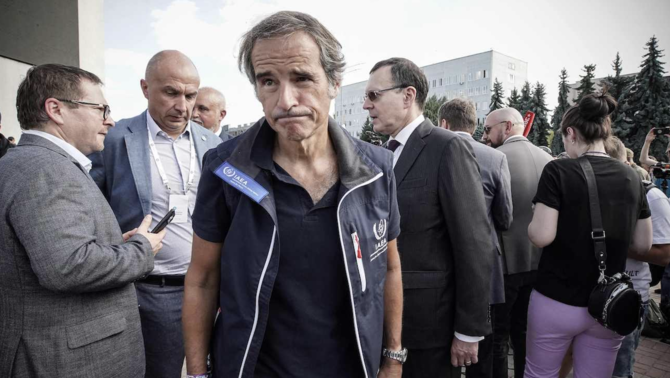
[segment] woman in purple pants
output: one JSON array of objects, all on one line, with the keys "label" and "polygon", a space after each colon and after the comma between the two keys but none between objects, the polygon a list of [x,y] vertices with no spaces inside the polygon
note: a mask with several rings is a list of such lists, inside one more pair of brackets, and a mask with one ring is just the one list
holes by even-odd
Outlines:
[{"label": "woman in purple pants", "polygon": [[530,240],[539,247],[544,248],[539,266],[535,288],[531,295],[528,314],[527,349],[525,377],[557,377],[566,350],[573,344],[574,378],[590,377],[599,378],[611,377],[617,353],[622,337],[598,324],[589,314],[587,308],[589,295],[596,284],[599,276],[591,236],[591,223],[586,182],[578,158],[588,159],[595,173],[603,224],[606,233],[607,265],[606,275],[625,271],[626,258],[642,255],[650,249],[652,240],[650,213],[641,181],[635,171],[605,153],[604,142],[611,134],[609,114],[616,108],[616,101],[609,95],[588,95],[565,113],[561,126],[561,133],[566,151],[571,159],[554,160],[545,166],[533,201],[535,205],[534,216],[528,230]]}]

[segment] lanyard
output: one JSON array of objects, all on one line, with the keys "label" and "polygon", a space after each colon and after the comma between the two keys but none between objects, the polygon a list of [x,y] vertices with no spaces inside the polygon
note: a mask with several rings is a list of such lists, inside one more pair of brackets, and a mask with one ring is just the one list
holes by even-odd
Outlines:
[{"label": "lanyard", "polygon": [[[171,194],[172,190],[167,179],[167,177],[159,155],[149,128],[147,128],[151,153],[154,159],[160,176],[164,185]],[[194,180],[195,174],[195,166],[196,156],[192,132],[189,136],[190,150],[190,154],[189,173],[187,182],[184,183],[182,176],[184,194],[187,194]],[[174,151],[174,144],[173,149]]]}]

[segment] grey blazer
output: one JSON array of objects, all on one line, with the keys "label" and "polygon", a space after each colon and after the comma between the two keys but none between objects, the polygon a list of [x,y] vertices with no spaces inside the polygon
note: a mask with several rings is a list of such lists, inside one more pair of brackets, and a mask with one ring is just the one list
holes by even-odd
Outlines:
[{"label": "grey blazer", "polygon": [[452,132],[434,126],[426,119],[410,136],[394,168],[398,189],[397,196],[401,219],[401,233],[398,239],[398,245],[403,273],[404,303],[402,345],[413,350],[450,346],[455,332],[470,336],[485,336],[491,332],[488,316],[491,270],[494,247],[489,236],[490,228],[478,165],[469,144]]},{"label": "grey blazer", "polygon": [[505,264],[505,274],[511,274],[528,272],[537,270],[541,254],[541,249],[533,246],[528,237],[528,227],[532,218],[532,200],[536,193],[539,180],[545,165],[553,159],[550,155],[535,146],[525,138],[514,138],[501,146],[497,148],[507,156],[511,178],[512,200],[514,205],[513,212],[513,222],[509,229],[500,234],[502,251]]},{"label": "grey blazer", "polygon": [[469,134],[461,133],[455,133],[469,142],[473,149],[475,157],[479,165],[481,178],[486,202],[489,221],[492,226],[490,236],[495,247],[491,280],[491,297],[490,304],[499,304],[505,302],[504,290],[503,265],[497,232],[506,230],[511,226],[513,217],[513,209],[510,176],[506,155],[503,153],[474,140]]},{"label": "grey blazer", "polygon": [[145,368],[144,350],[136,294],[132,282],[153,270],[153,255],[147,238],[137,235],[124,244],[120,228],[107,202],[87,172],[67,153],[47,139],[33,135],[23,135],[18,146],[0,160],[0,216],[3,220],[0,224],[0,377],[143,377]]}]

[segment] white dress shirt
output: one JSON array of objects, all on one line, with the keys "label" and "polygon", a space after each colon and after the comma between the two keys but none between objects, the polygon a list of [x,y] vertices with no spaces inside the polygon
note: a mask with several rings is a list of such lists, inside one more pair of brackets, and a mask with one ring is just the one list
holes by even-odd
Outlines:
[{"label": "white dress shirt", "polygon": [[83,154],[73,146],[62,139],[46,132],[41,131],[37,130],[27,130],[22,132],[25,134],[35,135],[44,138],[50,141],[55,144],[62,149],[78,162],[89,173],[92,167],[92,161]]},{"label": "white dress shirt", "polygon": [[401,130],[395,137],[390,137],[389,140],[395,140],[400,143],[394,152],[393,164],[394,168],[408,139],[415,130],[425,119],[423,115],[421,114],[413,121],[408,125]]}]

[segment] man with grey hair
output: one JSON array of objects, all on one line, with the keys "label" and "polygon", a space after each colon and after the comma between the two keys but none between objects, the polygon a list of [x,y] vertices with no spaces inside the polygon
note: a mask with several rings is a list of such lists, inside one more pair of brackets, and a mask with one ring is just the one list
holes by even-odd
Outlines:
[{"label": "man with grey hair", "polygon": [[227,113],[226,108],[226,100],[223,94],[219,91],[210,87],[202,87],[198,92],[191,119],[220,137],[222,141],[229,140],[228,132],[220,125]]},{"label": "man with grey hair", "polygon": [[[465,140],[472,146],[475,157],[479,165],[489,221],[491,225],[490,236],[494,248],[491,252],[493,259],[491,274],[491,292],[490,305],[505,303],[502,261],[497,233],[508,229],[512,222],[513,210],[510,177],[506,155],[473,139],[472,135],[476,127],[476,110],[474,105],[471,101],[464,99],[454,99],[442,105],[438,111],[439,123],[440,127],[450,130]],[[481,377],[492,377],[493,335],[488,335],[479,344],[478,357],[479,363],[466,368],[466,377],[470,378]]]},{"label": "man with grey hair", "polygon": [[528,306],[542,249],[533,246],[528,237],[528,227],[532,218],[532,200],[536,193],[537,187],[543,168],[553,157],[535,146],[523,136],[524,124],[521,114],[515,108],[504,108],[490,112],[485,121],[483,139],[506,155],[511,179],[513,210],[513,220],[509,229],[500,233],[500,245],[503,258],[505,297],[505,303],[492,305],[493,323],[493,377],[498,378],[507,378],[507,369],[508,341],[510,337],[514,350],[514,373],[516,378],[523,377],[525,366],[526,335]]},{"label": "man with grey hair", "polygon": [[[401,344],[402,288],[399,258],[395,240],[399,233],[399,220],[391,153],[351,137],[328,116],[329,107],[338,92],[345,63],[340,44],[317,19],[299,12],[278,12],[261,21],[245,34],[240,49],[239,64],[253,85],[266,115],[244,134],[206,153],[194,216],[193,259],[186,277],[183,313],[188,376],[206,376],[209,347],[214,377],[400,377],[406,353]],[[385,357],[380,367],[380,351]]]}]

